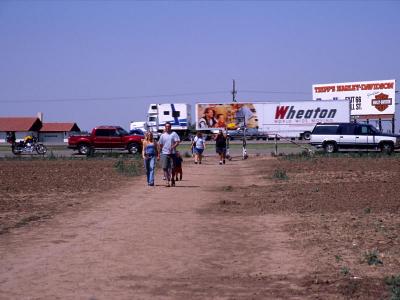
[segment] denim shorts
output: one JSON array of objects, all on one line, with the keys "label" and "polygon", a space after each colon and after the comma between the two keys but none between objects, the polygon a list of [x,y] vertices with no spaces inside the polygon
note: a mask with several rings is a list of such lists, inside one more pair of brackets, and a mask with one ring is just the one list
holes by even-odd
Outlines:
[{"label": "denim shorts", "polygon": [[198,148],[194,148],[194,153],[197,154],[201,155],[203,153],[204,149]]},{"label": "denim shorts", "polygon": [[221,154],[226,154],[226,147],[216,147],[216,153]]}]

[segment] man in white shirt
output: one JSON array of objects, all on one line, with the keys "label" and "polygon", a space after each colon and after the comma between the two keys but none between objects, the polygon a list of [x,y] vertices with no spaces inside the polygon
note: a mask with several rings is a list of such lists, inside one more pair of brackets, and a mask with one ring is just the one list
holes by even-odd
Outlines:
[{"label": "man in white shirt", "polygon": [[165,125],[165,131],[160,137],[158,145],[159,145],[159,150],[158,152],[161,160],[161,164],[164,172],[164,175],[167,181],[167,187],[175,186],[174,173],[174,160],[176,151],[176,147],[180,144],[180,139],[177,133],[171,130],[171,125],[168,121]]}]

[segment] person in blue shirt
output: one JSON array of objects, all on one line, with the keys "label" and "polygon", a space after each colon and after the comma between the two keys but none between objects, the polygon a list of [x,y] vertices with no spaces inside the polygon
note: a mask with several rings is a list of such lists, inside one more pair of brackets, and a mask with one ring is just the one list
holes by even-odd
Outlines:
[{"label": "person in blue shirt", "polygon": [[152,132],[146,132],[145,134],[145,138],[142,143],[143,144],[142,151],[142,156],[144,160],[144,162],[147,178],[147,182],[149,186],[154,186],[155,170],[155,165],[156,159],[158,156],[158,149],[157,142],[154,140]]}]

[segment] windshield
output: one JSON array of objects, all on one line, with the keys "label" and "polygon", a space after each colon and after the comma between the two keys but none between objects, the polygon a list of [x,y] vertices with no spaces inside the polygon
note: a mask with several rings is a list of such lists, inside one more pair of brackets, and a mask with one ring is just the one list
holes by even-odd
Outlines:
[{"label": "windshield", "polygon": [[374,126],[371,125],[369,126],[372,133],[374,134],[378,134],[381,132],[379,130],[374,127]]},{"label": "windshield", "polygon": [[144,135],[144,131],[140,129],[134,129],[129,132],[131,136],[132,135]]},{"label": "windshield", "polygon": [[124,128],[118,127],[120,128],[117,128],[118,133],[122,136],[124,136],[128,135],[128,132],[123,129]]}]

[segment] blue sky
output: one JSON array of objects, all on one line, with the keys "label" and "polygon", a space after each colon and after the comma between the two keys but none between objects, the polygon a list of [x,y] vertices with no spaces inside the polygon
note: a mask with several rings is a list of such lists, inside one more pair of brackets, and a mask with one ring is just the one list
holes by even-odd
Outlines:
[{"label": "blue sky", "polygon": [[1,116],[33,116],[39,111],[43,112],[45,121],[62,122],[74,121],[84,130],[103,124],[118,124],[128,129],[130,121],[144,120],[149,103],[184,102],[193,104],[197,102],[231,101],[232,78],[236,80],[238,101],[312,100],[312,84],[323,83],[388,79],[399,79],[400,65],[400,1],[212,1],[206,2],[162,1],[0,1],[0,94]]}]

